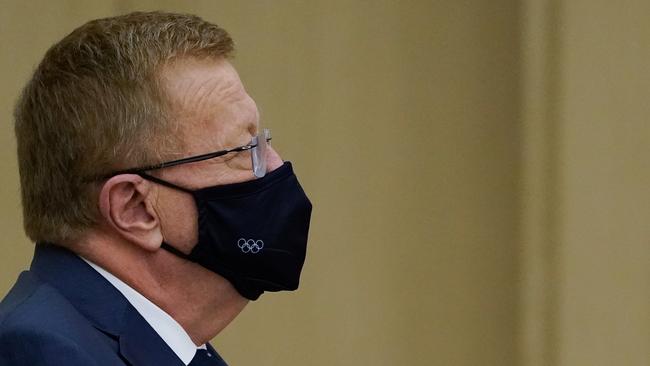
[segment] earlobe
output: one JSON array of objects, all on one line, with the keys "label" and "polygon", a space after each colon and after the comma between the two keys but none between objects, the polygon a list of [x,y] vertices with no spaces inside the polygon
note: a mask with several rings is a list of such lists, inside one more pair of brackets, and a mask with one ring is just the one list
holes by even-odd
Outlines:
[{"label": "earlobe", "polygon": [[123,174],[111,178],[105,183],[100,192],[99,199],[99,207],[101,215],[110,229],[128,241],[146,250],[157,250],[162,242],[159,218],[152,204],[153,189],[151,184],[139,176],[132,174]]}]

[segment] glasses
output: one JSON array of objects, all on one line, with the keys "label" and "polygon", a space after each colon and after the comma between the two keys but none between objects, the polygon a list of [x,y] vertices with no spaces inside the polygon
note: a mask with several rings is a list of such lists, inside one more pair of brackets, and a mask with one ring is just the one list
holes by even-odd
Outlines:
[{"label": "glasses", "polygon": [[191,163],[202,161],[218,157],[235,152],[251,151],[251,155],[253,171],[255,177],[260,178],[264,177],[267,169],[266,164],[266,150],[272,138],[271,133],[269,129],[264,129],[258,135],[254,136],[249,144],[230,149],[213,152],[179,159],[160,163],[153,165],[116,171],[101,177],[105,179],[122,174],[141,174],[148,171],[171,167]]}]

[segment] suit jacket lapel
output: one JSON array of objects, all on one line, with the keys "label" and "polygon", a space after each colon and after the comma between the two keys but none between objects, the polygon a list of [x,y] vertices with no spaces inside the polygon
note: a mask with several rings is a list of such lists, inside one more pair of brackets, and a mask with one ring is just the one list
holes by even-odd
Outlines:
[{"label": "suit jacket lapel", "polygon": [[119,336],[119,345],[121,355],[133,365],[151,366],[172,365],[185,366],[185,365],[134,308],[130,307],[124,315],[123,319],[124,323],[124,328]]},{"label": "suit jacket lapel", "polygon": [[54,287],[81,313],[98,329],[117,338],[119,343],[119,351],[123,358],[133,365],[144,366],[175,365],[184,366],[184,364],[119,291],[97,272],[74,253],[53,244],[37,244],[31,269],[40,279]]}]

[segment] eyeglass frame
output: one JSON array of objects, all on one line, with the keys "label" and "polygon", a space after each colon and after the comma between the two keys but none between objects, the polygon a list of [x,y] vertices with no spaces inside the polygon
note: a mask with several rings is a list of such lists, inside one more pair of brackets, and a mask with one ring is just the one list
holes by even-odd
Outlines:
[{"label": "eyeglass frame", "polygon": [[[251,150],[258,147],[259,143],[255,142],[260,136],[264,135],[267,143],[272,140],[270,129],[264,129],[261,133],[253,137],[251,143],[234,148],[211,152],[173,160],[147,166],[127,169],[115,171],[107,174],[102,175],[93,180],[102,180],[123,174],[136,174],[150,178],[150,176],[144,172],[155,170],[202,161],[226,155],[230,153],[246,151]],[[254,161],[253,154],[251,154],[251,161],[254,166]],[[258,179],[265,175],[259,176],[255,175]],[[256,167],[252,166],[254,172]],[[158,181],[158,179],[153,180]]]}]

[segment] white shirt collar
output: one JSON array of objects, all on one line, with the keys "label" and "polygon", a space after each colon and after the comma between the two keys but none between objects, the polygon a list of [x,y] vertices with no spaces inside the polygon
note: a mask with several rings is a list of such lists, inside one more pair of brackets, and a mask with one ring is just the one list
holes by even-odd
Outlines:
[{"label": "white shirt collar", "polygon": [[122,281],[104,269],[82,257],[80,257],[115,287],[139,313],[161,338],[174,352],[182,361],[185,365],[189,364],[196,353],[197,349],[206,349],[206,344],[197,347],[186,332],[178,322],[152,302]]}]

